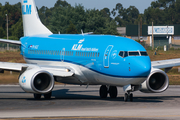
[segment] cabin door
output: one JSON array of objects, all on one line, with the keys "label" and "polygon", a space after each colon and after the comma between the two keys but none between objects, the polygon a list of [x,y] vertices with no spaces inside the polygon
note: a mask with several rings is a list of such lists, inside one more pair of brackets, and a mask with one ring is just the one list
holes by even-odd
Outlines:
[{"label": "cabin door", "polygon": [[109,60],[111,51],[113,47],[113,45],[109,45],[106,49],[104,53],[103,64],[104,64],[104,68],[109,68]]}]

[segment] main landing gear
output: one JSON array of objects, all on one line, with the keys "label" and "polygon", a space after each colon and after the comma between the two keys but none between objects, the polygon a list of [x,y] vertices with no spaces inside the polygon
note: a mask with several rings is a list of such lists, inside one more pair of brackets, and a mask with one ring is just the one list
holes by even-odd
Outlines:
[{"label": "main landing gear", "polygon": [[[46,94],[43,94],[45,99],[49,100],[50,98],[51,100],[52,92],[50,92]],[[39,100],[41,99],[42,94],[34,94],[34,99]]]},{"label": "main landing gear", "polygon": [[115,86],[110,86],[109,89],[106,85],[102,85],[100,88],[99,93],[101,98],[107,98],[108,92],[111,98],[116,98],[117,96],[118,91],[117,93],[117,87]]},{"label": "main landing gear", "polygon": [[[117,91],[117,87],[115,86],[111,86],[107,87],[106,85],[102,85],[100,88],[99,93],[101,98],[107,98],[108,93],[109,94],[111,98],[116,98],[118,93]],[[132,91],[132,89],[128,89],[130,90],[126,91],[126,93],[124,95],[124,101],[127,102],[128,100],[132,102],[133,100],[133,94],[131,93]],[[131,86],[129,87],[131,88]],[[126,88],[127,90],[127,87]]]}]

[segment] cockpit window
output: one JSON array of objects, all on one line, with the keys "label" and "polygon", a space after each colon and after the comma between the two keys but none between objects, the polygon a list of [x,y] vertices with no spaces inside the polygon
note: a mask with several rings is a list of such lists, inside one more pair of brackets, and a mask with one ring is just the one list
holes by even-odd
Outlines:
[{"label": "cockpit window", "polygon": [[128,52],[126,51],[120,51],[119,56],[123,57],[123,58],[128,56]]},{"label": "cockpit window", "polygon": [[134,52],[129,52],[129,56],[140,56],[139,52],[137,51],[132,51]]},{"label": "cockpit window", "polygon": [[142,52],[136,51],[120,51],[119,54],[119,56],[123,57],[122,58],[130,56],[148,56],[147,52],[145,51],[140,51]]},{"label": "cockpit window", "polygon": [[128,56],[128,52],[126,51],[125,50],[124,57],[127,57]]},{"label": "cockpit window", "polygon": [[119,55],[122,57],[124,57],[124,51],[120,51]]},{"label": "cockpit window", "polygon": [[147,52],[143,51],[139,52],[141,53],[141,56],[148,56]]}]

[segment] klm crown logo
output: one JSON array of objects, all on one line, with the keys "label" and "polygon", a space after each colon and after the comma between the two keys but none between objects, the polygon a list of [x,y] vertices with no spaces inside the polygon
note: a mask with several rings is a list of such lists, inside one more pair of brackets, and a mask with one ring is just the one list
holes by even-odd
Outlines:
[{"label": "klm crown logo", "polygon": [[26,80],[25,75],[22,80],[22,83],[25,84],[26,82]]},{"label": "klm crown logo", "polygon": [[[31,14],[32,5],[22,5],[22,14],[25,15]],[[24,0],[23,3],[28,3],[28,0]]]}]

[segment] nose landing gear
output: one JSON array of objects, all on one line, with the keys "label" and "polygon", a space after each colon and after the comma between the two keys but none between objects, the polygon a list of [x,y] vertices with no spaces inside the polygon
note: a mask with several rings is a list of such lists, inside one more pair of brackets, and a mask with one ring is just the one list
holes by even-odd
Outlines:
[{"label": "nose landing gear", "polygon": [[128,100],[129,99],[132,103],[133,101],[133,94],[129,92],[127,93],[125,93],[124,97],[124,101],[127,102]]}]

